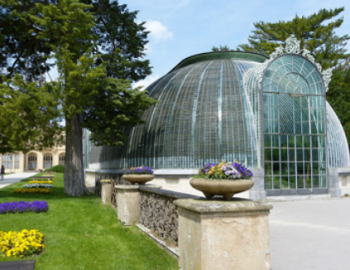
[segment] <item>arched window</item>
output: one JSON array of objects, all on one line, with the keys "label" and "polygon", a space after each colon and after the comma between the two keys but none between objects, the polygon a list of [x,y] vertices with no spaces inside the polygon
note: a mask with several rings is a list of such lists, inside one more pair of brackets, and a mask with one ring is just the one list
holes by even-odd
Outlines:
[{"label": "arched window", "polygon": [[52,154],[48,154],[50,153],[44,155],[43,167],[44,169],[48,169],[52,167],[52,163],[53,159]]},{"label": "arched window", "polygon": [[37,167],[37,155],[33,153],[32,153],[28,155],[28,170],[35,170]]},{"label": "arched window", "polygon": [[60,165],[64,165],[65,163],[65,154],[61,154],[59,157],[59,163]]},{"label": "arched window", "polygon": [[263,81],[263,118],[265,169],[265,187],[268,195],[306,194],[312,192],[327,193],[326,132],[325,90],[321,75],[314,65],[307,59],[299,55],[290,54],[281,56],[270,63],[264,74]]},{"label": "arched window", "polygon": [[15,169],[19,169],[20,168],[19,165],[20,161],[20,157],[19,154],[16,154],[15,157]]},{"label": "arched window", "polygon": [[3,160],[2,162],[6,170],[7,169],[11,169],[9,170],[13,169],[13,155],[11,154],[6,154],[4,155],[3,156]]}]

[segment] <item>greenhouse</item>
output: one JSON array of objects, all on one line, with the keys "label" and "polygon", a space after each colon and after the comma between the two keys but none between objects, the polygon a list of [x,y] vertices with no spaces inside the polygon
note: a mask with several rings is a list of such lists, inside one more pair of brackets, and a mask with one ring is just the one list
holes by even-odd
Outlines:
[{"label": "greenhouse", "polygon": [[293,36],[287,40],[286,48],[280,47],[268,58],[259,54],[244,52],[214,52],[195,55],[183,60],[167,74],[148,87],[149,95],[160,101],[143,114],[145,123],[128,130],[128,141],[121,148],[87,146],[88,168],[98,170],[117,170],[144,165],[161,172],[168,170],[177,175],[186,175],[209,162],[231,161],[236,160],[243,163],[254,171],[260,170],[261,177],[255,177],[254,182],[263,181],[262,187],[268,195],[292,195],[329,193],[329,169],[349,167],[349,153],[347,140],[340,121],[325,98],[331,76],[331,70],[323,71],[306,49],[301,49],[297,40]]}]

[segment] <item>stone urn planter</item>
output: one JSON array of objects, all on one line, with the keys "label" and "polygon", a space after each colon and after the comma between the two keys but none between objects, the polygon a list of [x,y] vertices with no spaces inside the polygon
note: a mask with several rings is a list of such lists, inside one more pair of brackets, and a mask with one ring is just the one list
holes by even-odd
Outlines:
[{"label": "stone urn planter", "polygon": [[133,185],[138,183],[140,185],[144,185],[145,183],[150,181],[154,179],[155,176],[151,174],[126,174],[122,175],[122,178],[127,181],[131,182]]},{"label": "stone urn planter", "polygon": [[250,179],[232,180],[216,180],[200,178],[191,178],[190,183],[192,187],[200,191],[204,194],[207,199],[211,199],[215,195],[219,195],[223,196],[225,200],[230,200],[234,194],[242,192],[250,189],[254,185],[254,181]]}]

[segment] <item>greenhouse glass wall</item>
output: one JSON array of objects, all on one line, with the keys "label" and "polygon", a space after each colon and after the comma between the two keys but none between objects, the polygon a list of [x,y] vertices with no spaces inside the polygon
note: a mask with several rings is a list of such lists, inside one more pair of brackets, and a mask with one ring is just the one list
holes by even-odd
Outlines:
[{"label": "greenhouse glass wall", "polygon": [[214,52],[195,55],[183,60],[167,74],[147,88],[150,96],[160,101],[142,115],[145,123],[127,130],[129,140],[120,148],[88,146],[89,169],[124,169],[144,165],[156,170],[165,169],[175,171],[179,174],[186,169],[197,169],[209,162],[231,161],[236,160],[251,168],[262,168],[264,172],[264,186],[268,195],[328,193],[328,168],[344,168],[349,166],[349,152],[346,137],[338,118],[326,100],[326,90],[330,78],[329,71],[323,71],[308,52],[302,52],[293,39],[285,49],[281,47],[269,58],[258,54],[243,52]]}]

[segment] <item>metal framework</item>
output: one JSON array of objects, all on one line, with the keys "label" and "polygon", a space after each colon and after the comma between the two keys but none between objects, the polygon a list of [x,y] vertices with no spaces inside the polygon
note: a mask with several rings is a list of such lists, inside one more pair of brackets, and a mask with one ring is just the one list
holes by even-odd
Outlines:
[{"label": "metal framework", "polygon": [[285,54],[275,59],[265,70],[262,83],[263,108],[262,112],[264,137],[263,143],[264,148],[265,188],[270,195],[277,194],[304,194],[308,191],[322,193],[327,193],[327,162],[326,153],[327,146],[325,90],[322,77],[315,66],[307,59],[299,55]]},{"label": "metal framework", "polygon": [[269,194],[301,194],[309,192],[327,192],[327,167],[338,168],[347,167],[349,163],[349,155],[346,137],[339,120],[331,107],[325,100],[325,95],[331,75],[330,69],[323,71],[307,50],[301,50],[297,40],[291,36],[285,48],[279,47],[269,60],[260,55],[240,52],[212,53],[197,55],[185,59],[167,74],[148,87],[149,95],[159,102],[144,113],[145,124],[139,125],[126,131],[130,138],[123,146],[118,148],[89,146],[88,135],[84,144],[90,168],[109,169],[120,169],[144,165],[156,169],[196,169],[208,162],[219,162],[223,160],[237,160],[243,162],[249,167],[262,167],[265,171],[265,187]]}]

